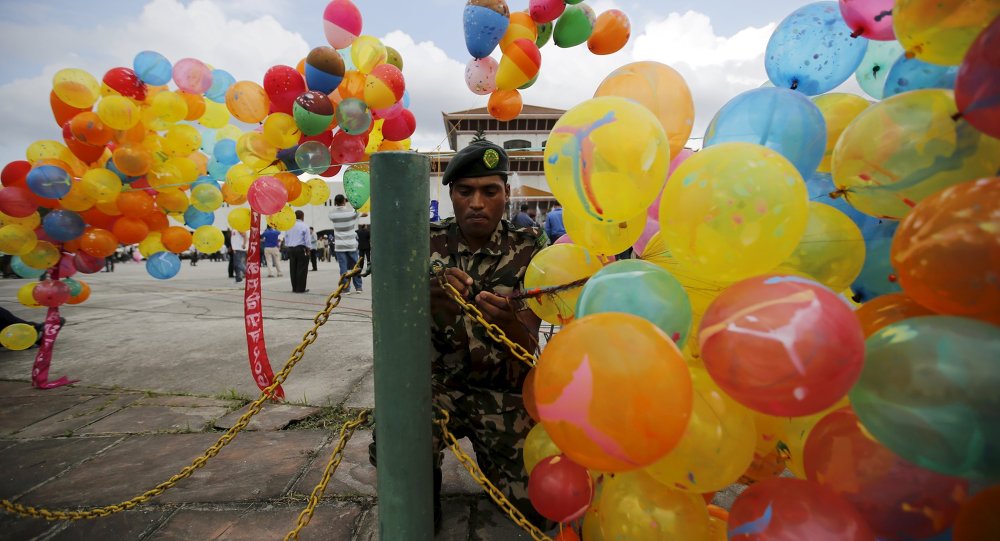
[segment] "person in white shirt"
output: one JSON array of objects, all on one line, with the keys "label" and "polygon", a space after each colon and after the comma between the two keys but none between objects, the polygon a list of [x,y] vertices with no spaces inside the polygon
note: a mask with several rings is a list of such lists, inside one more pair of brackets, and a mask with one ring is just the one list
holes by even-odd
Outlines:
[{"label": "person in white shirt", "polygon": [[[352,269],[359,261],[357,232],[359,216],[356,210],[347,206],[347,198],[339,193],[334,200],[335,208],[329,215],[329,219],[333,222],[335,246],[335,254],[342,275]],[[362,293],[362,280],[360,276],[354,276],[353,281],[354,288],[356,293]]]},{"label": "person in white shirt", "polygon": [[296,219],[294,226],[285,233],[285,243],[289,256],[289,271],[293,293],[305,293],[309,291],[306,287],[311,241],[310,229],[304,222],[304,212],[298,209],[295,213]]}]

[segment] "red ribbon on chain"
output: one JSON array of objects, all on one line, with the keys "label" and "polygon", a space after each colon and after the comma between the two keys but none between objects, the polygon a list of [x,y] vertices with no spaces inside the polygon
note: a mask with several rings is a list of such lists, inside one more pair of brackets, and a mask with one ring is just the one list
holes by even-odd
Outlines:
[{"label": "red ribbon on chain", "polygon": [[[247,251],[244,302],[244,316],[250,366],[253,378],[262,391],[274,382],[274,375],[267,355],[264,337],[260,267],[260,214],[252,211],[251,226]],[[278,386],[274,391],[272,398],[284,399],[284,393],[282,387]]]},{"label": "red ribbon on chain", "polygon": [[[36,356],[32,371],[32,386],[41,389],[50,389],[74,383],[80,380],[70,380],[67,376],[63,376],[54,381],[48,381],[48,376],[54,344],[61,328],[61,324],[58,307],[49,307],[43,328],[43,337],[40,349]],[[50,271],[50,278],[58,281],[60,268],[58,262]]]}]

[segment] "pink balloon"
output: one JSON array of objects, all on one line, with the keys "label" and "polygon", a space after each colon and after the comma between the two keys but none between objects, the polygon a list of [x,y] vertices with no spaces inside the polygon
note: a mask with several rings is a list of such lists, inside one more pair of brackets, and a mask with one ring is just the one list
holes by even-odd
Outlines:
[{"label": "pink balloon", "polygon": [[[685,160],[694,155],[694,151],[688,148],[684,148],[672,159],[667,178],[668,182],[670,177],[673,173]],[[651,218],[658,221],[659,219],[659,210],[662,194],[662,192],[650,206],[646,214]]]},{"label": "pink balloon", "polygon": [[35,301],[44,306],[51,307],[56,307],[65,303],[71,297],[69,287],[66,283],[52,279],[39,282],[32,291],[32,295]]},{"label": "pink balloon", "polygon": [[349,0],[333,0],[326,6],[323,16],[324,33],[330,45],[337,49],[347,48],[360,34],[362,30],[362,16],[358,8]]},{"label": "pink balloon", "polygon": [[660,225],[657,219],[647,217],[647,221],[643,231],[639,239],[633,244],[633,250],[636,257],[641,257],[649,241],[654,235],[660,231]]},{"label": "pink balloon", "polygon": [[[73,264],[76,270],[85,274],[93,274],[105,268],[105,258],[92,256],[84,252],[80,251],[75,254],[73,260]],[[61,279],[70,275],[60,274]]]},{"label": "pink balloon", "polygon": [[59,263],[59,276],[62,278],[66,278],[74,275],[78,272],[75,263],[75,258],[74,254],[68,253],[63,253]]},{"label": "pink balloon", "polygon": [[854,35],[873,40],[886,41],[895,39],[892,14],[893,6],[896,0],[839,0],[840,10],[843,18],[847,25],[854,31]]},{"label": "pink balloon", "polygon": [[530,0],[529,5],[529,14],[535,23],[542,24],[554,21],[564,12],[566,5],[565,0]]},{"label": "pink balloon", "polygon": [[199,60],[191,58],[184,58],[174,64],[172,73],[173,79],[178,88],[185,92],[193,94],[202,94],[208,90],[211,86],[213,81],[212,71],[208,66]]},{"label": "pink balloon", "polygon": [[261,214],[268,215],[274,214],[280,211],[288,201],[288,195],[287,190],[282,182],[273,176],[261,176],[251,185],[247,195],[247,200],[251,208]]},{"label": "pink balloon", "polygon": [[381,109],[371,109],[372,117],[376,120],[381,119],[388,120],[394,118],[403,112],[404,106],[399,101],[389,107]]},{"label": "pink balloon", "polygon": [[486,57],[481,59],[473,59],[467,65],[465,73],[465,80],[468,87],[472,92],[478,95],[485,95],[493,93],[497,89],[495,80],[499,65],[497,61],[490,57]]}]

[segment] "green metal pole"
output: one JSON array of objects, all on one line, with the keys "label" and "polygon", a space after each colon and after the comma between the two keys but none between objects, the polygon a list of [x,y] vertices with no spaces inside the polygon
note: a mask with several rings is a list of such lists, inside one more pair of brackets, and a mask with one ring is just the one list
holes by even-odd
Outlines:
[{"label": "green metal pole", "polygon": [[430,158],[411,152],[380,152],[371,157],[371,169],[373,293],[375,405],[377,448],[377,486],[379,513],[380,539],[387,541],[428,541],[433,539],[431,405],[431,388],[428,211]]}]

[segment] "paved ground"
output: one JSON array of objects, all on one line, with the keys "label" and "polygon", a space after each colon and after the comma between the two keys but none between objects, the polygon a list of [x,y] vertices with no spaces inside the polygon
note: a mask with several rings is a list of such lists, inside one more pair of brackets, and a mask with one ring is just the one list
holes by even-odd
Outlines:
[{"label": "paved ground", "polygon": [[[19,352],[0,350],[0,496],[23,503],[68,508],[110,504],[131,497],[168,478],[215,441],[257,390],[250,378],[242,326],[242,289],[226,277],[226,264],[202,261],[194,268],[185,263],[180,275],[169,281],[154,281],[139,264],[118,265],[115,272],[81,277],[93,287],[93,297],[84,305],[64,307],[67,323],[57,343],[50,377],[68,376],[82,381],[75,386],[40,392],[30,387],[30,371],[36,349]],[[359,295],[348,295],[284,386],[289,405],[268,408],[257,422],[192,477],[140,509],[97,520],[73,523],[52,523],[0,514],[0,538],[56,540],[91,539],[206,540],[280,539],[290,529],[324,467],[337,435],[331,429],[359,408],[373,407],[370,292]],[[375,472],[366,459],[370,429],[356,433],[322,503],[301,539],[364,540],[377,539]],[[267,349],[277,372],[309,326],[337,280],[336,263],[320,263],[319,271],[309,275],[310,294],[293,294],[287,277],[264,280]],[[464,540],[528,539],[488,502],[450,456],[445,473],[445,523],[439,539]],[[44,311],[24,308],[12,300],[25,280],[1,280],[0,295],[4,307],[29,320],[41,321]]]}]

